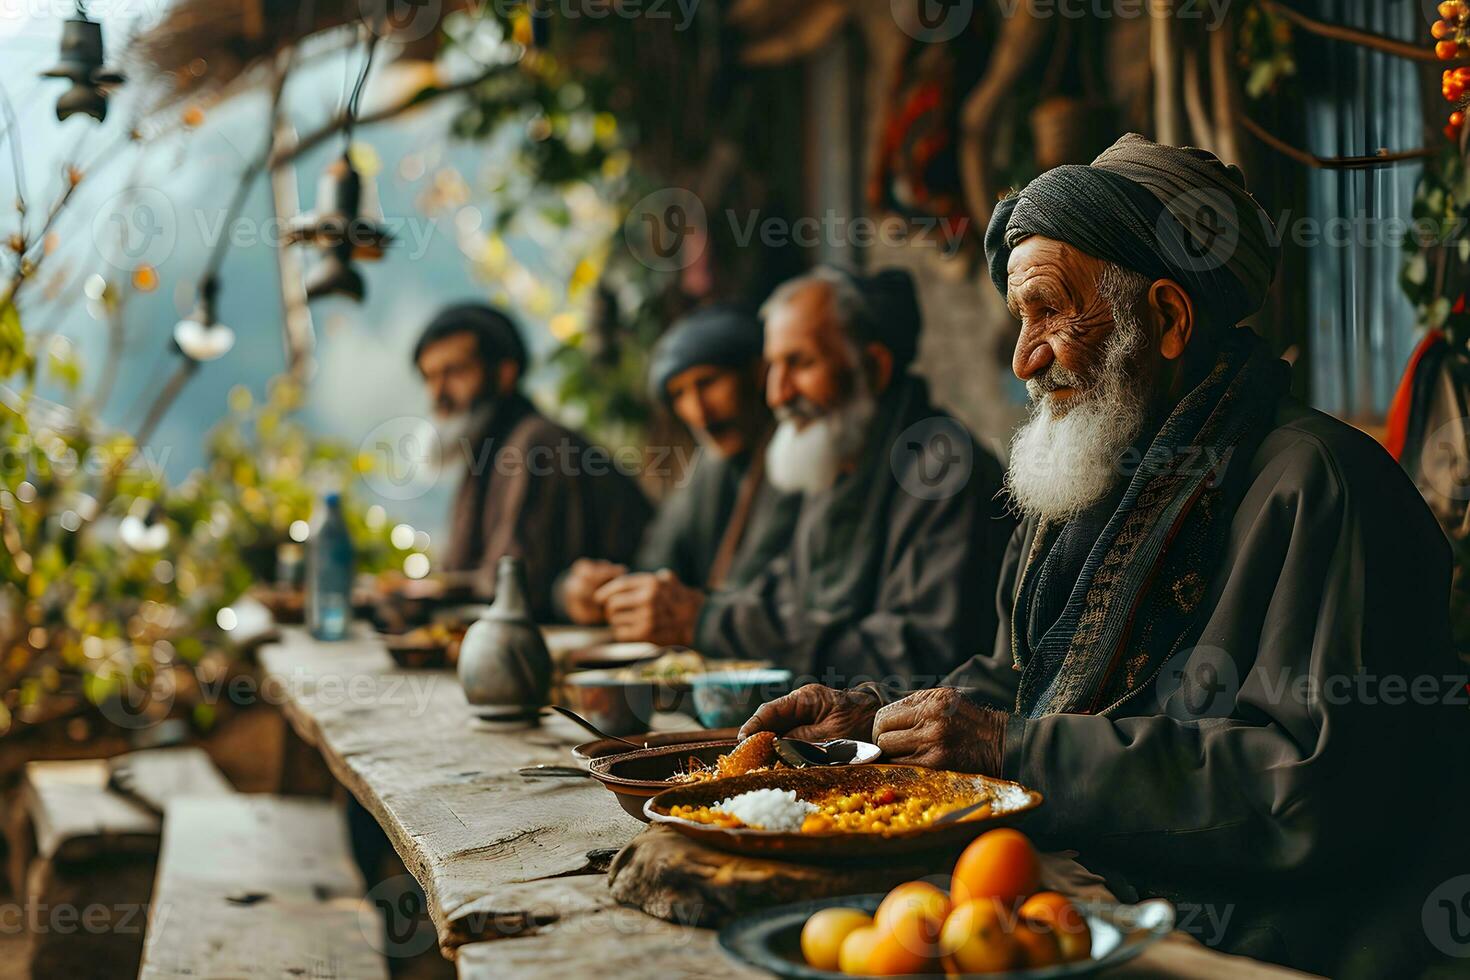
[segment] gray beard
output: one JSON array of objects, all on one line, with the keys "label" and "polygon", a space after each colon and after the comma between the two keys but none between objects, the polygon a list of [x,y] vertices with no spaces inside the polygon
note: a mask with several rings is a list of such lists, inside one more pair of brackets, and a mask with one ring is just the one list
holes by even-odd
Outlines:
[{"label": "gray beard", "polygon": [[[1027,383],[1033,397],[1030,417],[1011,440],[1006,490],[1025,515],[1056,521],[1070,520],[1101,499],[1124,478],[1120,458],[1142,431],[1148,412],[1148,379],[1140,377],[1134,363],[1149,338],[1140,320],[1129,311],[1115,317],[1115,329],[1106,344],[1102,366],[1092,389],[1073,396],[1064,414],[1056,414],[1045,376]],[[1060,369],[1055,364],[1048,376]],[[1061,376],[1071,375],[1062,368]]]},{"label": "gray beard", "polygon": [[845,404],[812,419],[803,428],[798,428],[796,414],[789,410],[776,410],[779,422],[766,449],[766,476],[774,488],[787,493],[819,493],[833,486],[845,465],[856,459],[866,444],[877,409],[877,400],[864,384]]}]

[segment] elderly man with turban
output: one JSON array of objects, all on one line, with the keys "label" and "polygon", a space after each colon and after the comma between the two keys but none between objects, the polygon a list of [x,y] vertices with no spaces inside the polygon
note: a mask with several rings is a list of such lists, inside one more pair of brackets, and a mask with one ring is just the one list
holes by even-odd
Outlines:
[{"label": "elderly man with turban", "polygon": [[766,451],[766,477],[780,490],[802,493],[801,507],[786,549],[743,587],[703,593],[668,584],[641,600],[650,620],[669,629],[625,635],[629,640],[653,636],[693,646],[708,657],[769,659],[808,677],[844,686],[875,679],[922,687],[936,683],[995,635],[994,607],[970,598],[994,588],[1001,555],[1014,524],[997,498],[1002,475],[999,463],[976,445],[963,427],[930,404],[926,384],[906,371],[916,352],[921,319],[913,281],[898,269],[860,278],[829,267],[780,285],[764,305],[767,400],[779,423]]},{"label": "elderly man with turban", "polygon": [[497,563],[501,555],[516,555],[524,560],[532,614],[541,620],[553,618],[552,585],[576,558],[589,555],[620,562],[631,556],[652,510],[634,480],[614,467],[610,454],[540,414],[519,389],[528,354],[514,324],[504,312],[478,302],[447,306],[424,328],[411,357],[429,392],[444,453],[450,461],[463,462],[464,474],[453,503],[442,567],[451,581],[464,580],[476,595],[494,595]]},{"label": "elderly man with turban", "polygon": [[[1012,541],[998,592],[1001,626],[994,651],[977,656],[938,687],[891,702],[879,688],[840,692],[813,685],[764,706],[745,727],[812,736],[871,735],[891,760],[1000,775],[1040,789],[1047,801],[1028,826],[1054,846],[1073,848],[1124,897],[1169,896],[1221,947],[1335,976],[1394,974],[1430,950],[1429,909],[1435,884],[1468,868],[1446,821],[1465,818],[1452,801],[1466,744],[1465,676],[1451,653],[1448,611],[1450,547],[1411,482],[1374,440],[1289,396],[1289,371],[1240,320],[1261,306],[1277,260],[1272,227],[1238,172],[1202,150],[1166,147],[1129,134],[1089,165],[1049,170],[998,207],[985,239],[992,280],[1022,324],[1012,366],[1032,397],[1032,415],[1013,439],[1006,486],[1025,519]],[[1449,902],[1470,901],[1470,880]]]},{"label": "elderly man with turban", "polygon": [[704,591],[742,586],[787,547],[800,496],[776,490],[765,477],[764,450],[774,423],[763,397],[762,327],[754,316],[728,305],[700,309],[675,322],[656,344],[650,361],[649,384],[651,398],[666,405],[696,435],[700,453],[682,482],[671,490],[646,530],[632,566],[594,559],[581,559],[573,565],[560,592],[571,620],[586,624],[611,622],[616,635],[647,635],[657,643],[666,637],[645,631],[643,595],[674,584]]}]

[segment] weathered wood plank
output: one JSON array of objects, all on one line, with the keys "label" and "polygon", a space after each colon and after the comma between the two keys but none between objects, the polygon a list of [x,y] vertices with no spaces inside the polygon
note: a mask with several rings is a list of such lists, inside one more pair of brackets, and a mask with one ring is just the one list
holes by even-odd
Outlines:
[{"label": "weathered wood plank", "polygon": [[601,878],[584,877],[537,883],[541,911],[556,914],[555,920],[512,938],[467,944],[457,948],[456,963],[461,980],[499,980],[503,978],[562,980],[568,977],[655,977],[665,980],[708,978],[712,980],[745,980],[766,975],[730,960],[719,948],[715,932],[657,920],[615,902]]},{"label": "weathered wood plank", "polygon": [[109,787],[159,815],[163,813],[169,800],[181,796],[208,796],[233,794],[234,790],[205,752],[195,746],[139,751],[116,757],[108,761]]},{"label": "weathered wood plank", "polygon": [[262,796],[232,795],[174,799],[169,802],[140,980],[186,977],[195,978],[387,978],[385,962],[370,944],[376,941],[377,918],[363,911],[363,884],[346,848],[345,829],[339,813],[327,803]]},{"label": "weathered wood plank", "polygon": [[501,898],[509,885],[590,871],[588,851],[621,847],[641,826],[621,812],[614,798],[592,780],[521,777],[514,770],[532,764],[566,764],[568,748],[586,737],[564,718],[548,719],[541,728],[500,731],[474,721],[453,673],[399,670],[374,640],[317,645],[300,633],[288,633],[281,644],[264,648],[260,656],[287,716],[304,740],[317,746],[332,772],[380,822],[401,858],[423,887],[444,948],[480,938],[487,914],[516,918]]},{"label": "weathered wood plank", "polygon": [[158,816],[135,802],[108,790],[108,764],[103,759],[27,763],[20,796],[21,804],[30,816],[38,858],[69,863],[104,854],[136,853],[151,854],[158,850],[160,827]]}]

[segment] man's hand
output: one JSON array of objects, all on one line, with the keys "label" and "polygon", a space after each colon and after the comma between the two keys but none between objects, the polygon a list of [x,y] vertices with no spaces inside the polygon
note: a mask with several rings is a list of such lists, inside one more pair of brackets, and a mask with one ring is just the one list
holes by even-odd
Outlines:
[{"label": "man's hand", "polygon": [[575,561],[569,569],[563,584],[563,598],[568,615],[574,623],[585,625],[600,625],[608,620],[603,604],[595,600],[596,593],[604,585],[626,574],[628,570],[626,566],[598,559],[581,558]]},{"label": "man's hand", "polygon": [[738,735],[742,739],[759,731],[771,731],[778,735],[814,741],[836,738],[851,738],[871,742],[874,717],[879,711],[881,700],[874,692],[866,690],[840,690],[812,682],[782,697],[766,703],[742,726]]},{"label": "man's hand", "polygon": [[890,762],[998,776],[1001,768],[1006,717],[1005,713],[973,704],[959,689],[942,687],[916,692],[879,710],[873,722],[873,739]]},{"label": "man's hand", "polygon": [[639,573],[622,576],[601,586],[594,595],[594,601],[603,606],[616,641],[647,641],[663,646],[692,644],[696,622],[705,600],[705,592],[684,585],[668,568],[654,573]]}]

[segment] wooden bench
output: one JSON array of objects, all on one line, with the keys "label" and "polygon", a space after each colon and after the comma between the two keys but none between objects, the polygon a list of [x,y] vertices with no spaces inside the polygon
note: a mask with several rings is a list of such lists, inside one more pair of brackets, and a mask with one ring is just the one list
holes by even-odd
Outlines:
[{"label": "wooden bench", "polygon": [[[29,935],[28,963],[32,976],[134,977],[142,951],[145,923],[161,833],[161,820],[157,810],[142,800],[164,801],[172,792],[233,793],[201,749],[183,748],[151,750],[107,759],[27,763],[10,812],[6,830],[11,888]],[[111,788],[120,770],[131,773],[124,780],[135,789],[125,796]]]},{"label": "wooden bench", "polygon": [[338,977],[366,980],[387,977],[375,909],[363,905],[363,881],[349,854],[342,817],[329,803],[258,795],[237,795],[228,797],[174,798],[168,802],[140,980],[223,978]]}]

